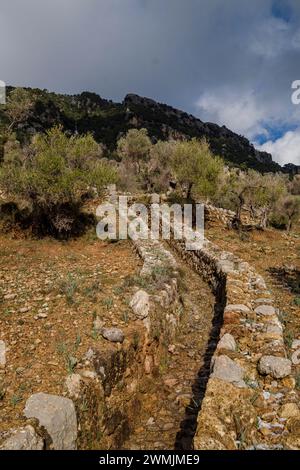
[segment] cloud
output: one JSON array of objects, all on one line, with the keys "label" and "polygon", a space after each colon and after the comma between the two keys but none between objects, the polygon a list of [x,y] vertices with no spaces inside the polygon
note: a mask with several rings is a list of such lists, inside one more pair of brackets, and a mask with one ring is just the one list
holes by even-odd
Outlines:
[{"label": "cloud", "polygon": [[216,121],[254,140],[256,133],[267,134],[270,126],[279,124],[285,127],[299,123],[300,109],[292,106],[290,98],[292,81],[300,79],[300,0],[253,0],[246,2],[235,0],[190,0],[186,2],[179,0],[55,0],[48,2],[34,0],[1,0],[0,29],[0,78],[9,84],[31,86],[69,93],[74,93],[86,90],[94,91],[105,97],[120,101],[128,91],[150,97],[195,114],[202,120]]},{"label": "cloud", "polygon": [[229,89],[223,90],[224,89],[213,92],[204,92],[196,104],[200,113],[221,125],[226,124],[226,126],[238,133],[253,138],[258,134],[262,134],[268,132],[263,128],[262,122],[266,117],[266,110],[262,103],[258,102],[257,98],[254,91],[243,91],[235,92]]},{"label": "cloud", "polygon": [[262,145],[257,145],[257,148],[263,151],[270,152],[273,156],[274,160],[280,164],[284,164],[288,162],[296,165],[300,165],[300,128],[293,131],[286,132],[282,137],[274,141],[268,141]]}]

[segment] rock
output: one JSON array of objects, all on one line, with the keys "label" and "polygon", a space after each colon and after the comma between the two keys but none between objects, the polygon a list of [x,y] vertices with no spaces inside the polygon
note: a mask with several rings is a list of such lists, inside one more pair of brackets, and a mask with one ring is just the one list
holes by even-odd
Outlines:
[{"label": "rock", "polygon": [[146,374],[150,374],[152,369],[153,364],[153,360],[151,356],[147,355],[145,358],[144,365],[144,369]]},{"label": "rock", "polygon": [[300,416],[300,412],[299,408],[296,403],[285,403],[281,408],[280,413],[280,417],[283,418],[287,419],[292,418],[299,418]]},{"label": "rock", "polygon": [[109,341],[114,342],[118,342],[122,343],[124,341],[125,337],[125,336],[122,330],[118,328],[104,328],[101,333],[103,337]]},{"label": "rock", "polygon": [[291,376],[288,376],[282,379],[282,385],[287,388],[292,389],[294,389],[296,385],[296,383],[295,378]]},{"label": "rock", "polygon": [[94,358],[95,354],[94,350],[91,348],[89,348],[87,352],[84,354],[83,359],[84,360],[90,361]]},{"label": "rock", "polygon": [[225,312],[229,311],[234,312],[249,313],[250,311],[250,310],[246,305],[240,304],[227,304],[225,308]]},{"label": "rock", "polygon": [[93,323],[93,328],[97,333],[101,333],[104,326],[105,322],[102,320],[97,316]]},{"label": "rock", "polygon": [[299,365],[300,363],[300,349],[296,350],[293,354],[292,353],[291,360],[294,365]]},{"label": "rock", "polygon": [[231,359],[225,355],[221,355],[216,358],[214,363],[212,377],[220,379],[225,381],[231,383],[239,388],[246,387],[246,385],[243,379],[244,370],[235,362]]},{"label": "rock", "polygon": [[4,441],[0,447],[1,450],[43,450],[44,446],[44,442],[42,438],[38,436],[34,429],[31,425],[28,425],[23,428],[20,428],[12,431],[12,433],[10,437]]},{"label": "rock", "polygon": [[42,313],[38,313],[36,317],[39,319],[44,319],[48,317],[47,313],[46,313],[40,312]]},{"label": "rock", "polygon": [[291,361],[285,358],[268,355],[262,356],[258,364],[258,369],[261,374],[266,375],[271,375],[273,378],[278,379],[283,378],[291,374]]},{"label": "rock", "polygon": [[291,348],[293,349],[297,349],[300,348],[300,339],[296,339],[294,340],[293,340]]},{"label": "rock", "polygon": [[4,296],[4,300],[11,300],[15,299],[17,295],[15,294],[7,294],[5,295]]},{"label": "rock", "polygon": [[273,302],[274,301],[270,298],[257,298],[259,299],[255,299],[254,302],[254,303],[261,304],[268,304]]},{"label": "rock", "polygon": [[224,349],[234,351],[236,350],[236,343],[234,338],[231,334],[227,333],[225,333],[220,340],[217,345],[217,349]]},{"label": "rock", "polygon": [[147,422],[146,424],[147,428],[149,426],[153,426],[155,423],[155,421],[153,417],[150,417]]},{"label": "rock", "polygon": [[27,418],[37,418],[41,426],[43,426],[51,437],[53,444],[53,448],[56,450],[72,450],[76,449],[77,429],[77,422],[75,408],[72,400],[64,397],[42,393],[38,393],[30,396],[26,403],[24,413]]},{"label": "rock", "polygon": [[255,308],[255,313],[260,314],[258,315],[263,315],[267,316],[271,315],[275,315],[275,309],[273,306],[269,305],[261,305]]},{"label": "rock", "polygon": [[28,307],[23,307],[19,309],[20,314],[21,313],[25,313],[29,311],[31,309]]},{"label": "rock", "polygon": [[267,324],[266,329],[266,333],[269,335],[282,336],[282,327],[274,323],[269,323],[271,324]]},{"label": "rock", "polygon": [[6,363],[6,346],[4,341],[2,340],[0,340],[0,368],[3,367],[5,367]]},{"label": "rock", "polygon": [[80,372],[81,376],[92,380],[96,380],[97,378],[97,373],[95,371],[89,370],[81,370]]},{"label": "rock", "polygon": [[172,354],[174,354],[176,349],[176,346],[174,344],[170,344],[168,347],[168,352]]},{"label": "rock", "polygon": [[138,319],[143,319],[147,317],[149,313],[150,305],[149,297],[148,293],[143,290],[138,290],[134,295],[130,302],[130,306],[132,309],[135,315]]},{"label": "rock", "polygon": [[70,396],[76,399],[78,398],[80,393],[81,387],[81,376],[78,374],[70,374],[72,375],[68,375],[65,381],[65,386]]}]

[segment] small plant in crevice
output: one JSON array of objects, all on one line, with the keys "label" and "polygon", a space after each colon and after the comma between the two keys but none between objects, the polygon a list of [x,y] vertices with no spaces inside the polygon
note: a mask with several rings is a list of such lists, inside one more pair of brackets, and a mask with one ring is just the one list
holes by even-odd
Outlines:
[{"label": "small plant in crevice", "polygon": [[23,397],[20,395],[16,395],[14,394],[11,399],[11,403],[13,407],[17,406],[18,403],[22,401]]},{"label": "small plant in crevice", "polygon": [[294,335],[292,331],[290,330],[285,329],[284,334],[284,341],[288,348],[291,348],[294,338]]},{"label": "small plant in crevice", "polygon": [[140,342],[140,337],[138,332],[136,331],[135,330],[133,337],[133,345],[135,350],[137,350],[138,347]]},{"label": "small plant in crevice", "polygon": [[68,373],[71,374],[73,373],[78,361],[77,360],[77,359],[74,355],[77,351],[81,343],[81,338],[79,334],[77,334],[75,341],[72,347],[70,347],[63,341],[59,342],[57,345],[57,351],[63,358],[65,362],[66,368]]}]

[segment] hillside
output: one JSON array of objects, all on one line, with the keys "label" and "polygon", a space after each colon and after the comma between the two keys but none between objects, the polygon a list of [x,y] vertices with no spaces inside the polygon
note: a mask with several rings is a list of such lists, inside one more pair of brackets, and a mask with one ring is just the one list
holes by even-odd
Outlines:
[{"label": "hillside", "polygon": [[[231,165],[251,168],[261,171],[278,171],[282,168],[272,160],[272,156],[265,152],[257,151],[251,143],[244,137],[236,134],[225,127],[213,123],[203,122],[191,115],[167,105],[158,103],[156,101],[133,94],[128,94],[121,103],[115,103],[104,99],[94,93],[84,92],[79,95],[63,95],[37,89],[28,89],[34,98],[35,104],[34,110],[26,121],[19,125],[19,138],[27,140],[28,136],[38,131],[46,130],[56,124],[62,124],[67,131],[83,133],[92,132],[97,141],[104,143],[109,150],[114,150],[118,137],[132,127],[146,128],[154,141],[160,139],[165,140],[171,137],[177,139],[188,137],[206,137],[209,142],[213,152],[223,157],[225,161]],[[0,134],[1,126],[5,125],[5,117],[0,111]],[[8,93],[13,89],[9,86]]]}]

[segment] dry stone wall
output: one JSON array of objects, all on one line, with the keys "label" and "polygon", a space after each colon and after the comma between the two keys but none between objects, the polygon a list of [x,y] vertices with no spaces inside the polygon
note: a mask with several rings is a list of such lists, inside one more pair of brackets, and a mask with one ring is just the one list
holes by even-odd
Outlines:
[{"label": "dry stone wall", "polygon": [[[0,435],[0,449],[31,450],[54,449],[60,450],[81,449],[107,449],[112,448],[119,449],[130,434],[138,418],[142,400],[147,389],[149,380],[153,381],[159,372],[161,356],[166,353],[169,344],[173,341],[180,318],[180,302],[177,281],[178,274],[176,262],[173,256],[156,240],[141,240],[134,242],[135,249],[144,262],[135,291],[130,303],[133,319],[126,330],[126,334],[118,328],[104,328],[100,317],[94,320],[94,329],[108,341],[95,349],[90,348],[77,364],[73,373],[65,378],[65,396],[58,396],[45,393],[38,393],[30,396],[26,403],[24,411],[24,424],[20,427]],[[0,357],[1,367],[5,367],[5,344],[0,346]]]},{"label": "dry stone wall", "polygon": [[226,449],[300,449],[300,413],[297,403],[298,396],[295,390],[295,381],[292,375],[292,363],[287,357],[283,337],[283,328],[278,316],[278,310],[274,304],[274,300],[263,279],[252,266],[228,252],[223,251],[206,239],[199,250],[186,251],[185,240],[170,239],[170,243],[187,263],[209,282],[218,299],[224,306],[220,338],[211,362],[211,371],[198,419],[197,428],[194,439],[194,448],[199,450]]}]

